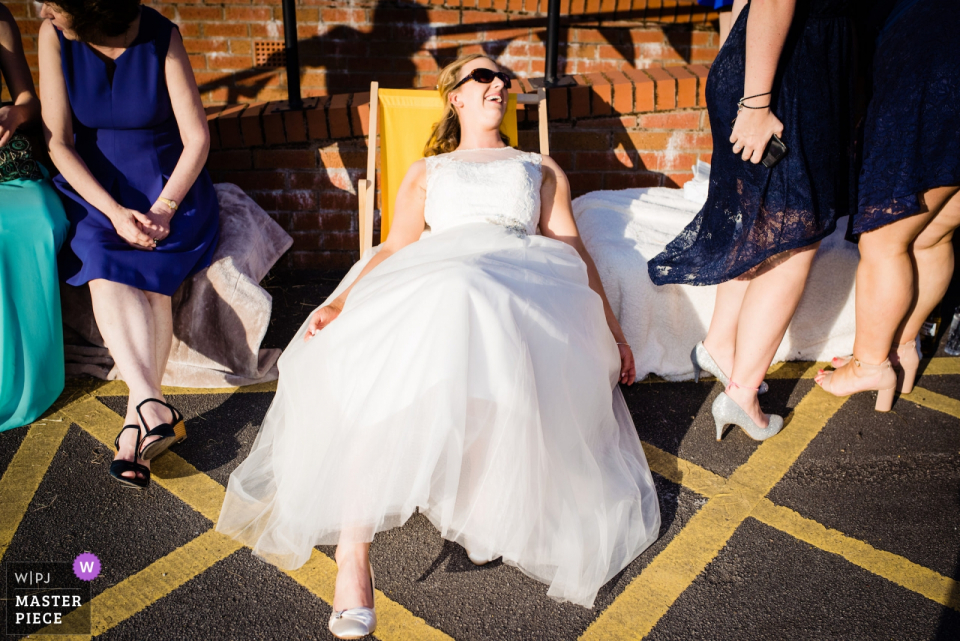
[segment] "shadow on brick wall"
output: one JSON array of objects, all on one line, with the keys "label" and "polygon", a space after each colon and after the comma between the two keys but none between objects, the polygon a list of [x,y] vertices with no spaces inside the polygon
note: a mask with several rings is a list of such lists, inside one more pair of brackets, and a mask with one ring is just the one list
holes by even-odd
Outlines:
[{"label": "shadow on brick wall", "polygon": [[[513,58],[507,48],[514,42],[531,38],[545,45],[546,17],[534,14],[508,16],[495,12],[469,12],[485,19],[447,24],[430,21],[436,17],[423,5],[380,0],[373,11],[372,21],[362,29],[357,26],[337,25],[321,35],[300,39],[301,81],[305,95],[332,94],[364,91],[374,79],[385,87],[405,88],[424,83],[423,73],[432,74],[462,53],[481,50],[517,76],[531,76],[529,70],[512,68]],[[561,21],[559,52],[559,69],[562,74],[573,72],[571,62],[576,59],[578,45],[571,44],[572,30],[584,27],[596,30],[600,37],[622,57],[622,68],[632,68],[642,56],[644,47],[659,46],[651,42],[633,42],[632,28],[655,24],[663,28],[662,42],[686,63],[692,62],[696,35],[695,26],[706,24],[708,15],[697,4],[688,7],[678,6],[668,15],[648,9],[623,10],[564,16]],[[200,86],[201,94],[226,89],[226,103],[254,101],[266,87],[277,87],[283,57],[273,55],[265,65],[225,75]],[[534,68],[532,76],[539,75]]]}]

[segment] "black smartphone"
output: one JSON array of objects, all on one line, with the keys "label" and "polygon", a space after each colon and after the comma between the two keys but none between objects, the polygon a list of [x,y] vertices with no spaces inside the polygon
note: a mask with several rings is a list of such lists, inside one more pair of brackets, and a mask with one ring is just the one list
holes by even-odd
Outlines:
[{"label": "black smartphone", "polygon": [[[774,134],[765,149],[761,162],[765,167],[770,168],[774,167],[787,153],[788,149],[784,142],[776,135]],[[731,128],[736,124],[736,118],[731,121]]]}]

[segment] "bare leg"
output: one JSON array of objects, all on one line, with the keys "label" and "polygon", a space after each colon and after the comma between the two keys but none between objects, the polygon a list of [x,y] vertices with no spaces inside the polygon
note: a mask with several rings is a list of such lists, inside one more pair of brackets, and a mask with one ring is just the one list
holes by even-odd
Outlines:
[{"label": "bare leg", "polygon": [[[128,403],[124,424],[139,424],[135,407],[145,398],[158,398],[162,400],[158,371],[156,322],[153,310],[145,292],[130,286],[101,279],[90,281],[90,287],[94,313],[98,327],[129,389]],[[133,461],[136,436],[128,429],[121,437],[119,451],[116,458]],[[143,407],[144,416],[151,426],[170,420],[169,411],[155,404]],[[132,478],[135,473],[129,472],[123,475]]]},{"label": "bare leg", "polygon": [[[761,427],[767,427],[769,418],[761,411],[756,391],[748,388],[758,388],[773,359],[799,303],[819,242],[801,250],[793,252],[787,257],[780,255],[773,258],[773,266],[760,270],[758,275],[750,281],[743,300],[738,321],[735,359],[731,373],[731,384],[725,392]],[[743,387],[735,387],[734,382]]]},{"label": "bare leg", "polygon": [[738,321],[744,297],[750,284],[749,280],[734,279],[721,284],[717,288],[715,306],[707,334],[703,341],[704,346],[720,368],[722,372],[728,375],[732,371],[737,342]]},{"label": "bare leg", "polygon": [[[907,341],[918,333],[920,326],[943,295],[952,275],[953,254],[949,239],[960,220],[960,203],[957,199],[957,186],[933,189],[923,196],[929,210],[863,234],[860,240],[861,258],[857,273],[856,332],[854,355],[864,363],[876,365],[886,360],[891,346]],[[877,371],[845,365],[832,372],[823,372],[815,378],[820,385],[828,378],[831,392],[843,396],[876,387],[881,377]]]},{"label": "bare leg", "polygon": [[359,607],[374,608],[374,602],[369,571],[369,551],[370,543],[345,543],[342,537],[335,554],[338,570],[335,589],[335,594],[332,606],[335,611],[339,611]]},{"label": "bare leg", "polygon": [[165,371],[172,343],[173,323],[172,314],[171,297],[151,292],[144,292],[150,305],[154,319],[157,358],[156,360],[158,380],[162,383],[163,375]]},{"label": "bare leg", "polygon": [[933,189],[925,195],[924,200],[933,211],[940,211],[914,241],[912,251],[916,272],[916,292],[912,309],[895,336],[894,344],[900,344],[908,341],[919,333],[922,324],[946,293],[954,271],[954,254],[952,242],[954,231],[960,224],[960,194],[955,187]]}]

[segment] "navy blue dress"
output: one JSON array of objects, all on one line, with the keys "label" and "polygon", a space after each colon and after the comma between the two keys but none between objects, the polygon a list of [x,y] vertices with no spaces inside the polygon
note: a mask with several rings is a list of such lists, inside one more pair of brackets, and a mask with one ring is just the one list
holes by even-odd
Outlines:
[{"label": "navy blue dress", "polygon": [[837,218],[851,213],[855,203],[856,178],[853,160],[853,93],[855,76],[854,35],[846,0],[797,0],[794,18],[780,59],[770,99],[773,111],[784,125],[783,140],[789,152],[773,169],[743,161],[733,150],[729,138],[739,99],[743,96],[748,5],[742,11],[711,68],[705,88],[713,140],[709,191],[705,206],[677,238],[648,263],[649,278],[658,285],[670,283],[713,285],[734,279],[776,254],[812,244],[834,232]]},{"label": "navy blue dress", "polygon": [[864,131],[864,159],[860,177],[858,210],[853,219],[853,233],[860,234],[918,213],[923,207],[917,195],[936,187],[960,184],[960,4],[941,0],[901,0],[894,8],[879,35],[873,62],[873,94],[868,107]]},{"label": "navy blue dress", "polygon": [[[111,80],[109,63],[98,56],[86,43],[68,40],[59,32],[63,72],[73,117],[75,149],[99,183],[124,207],[146,212],[156,200],[184,150],[165,81],[164,65],[174,24],[152,9],[142,6],[139,34],[128,49],[116,61]],[[67,241],[59,257],[60,276],[70,285],[80,285],[100,278],[171,296],[187,277],[210,265],[218,238],[219,203],[209,176],[204,169],[180,204],[171,222],[171,232],[152,252],[133,248],[117,234],[109,218],[84,200],[61,175],[54,180],[71,226]]]}]

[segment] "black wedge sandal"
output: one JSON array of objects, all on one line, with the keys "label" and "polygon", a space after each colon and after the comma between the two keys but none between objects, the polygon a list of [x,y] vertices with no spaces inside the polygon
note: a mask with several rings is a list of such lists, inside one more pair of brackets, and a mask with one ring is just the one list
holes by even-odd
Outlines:
[{"label": "black wedge sandal", "polygon": [[165,451],[172,445],[186,439],[185,423],[182,415],[175,407],[161,400],[151,398],[145,400],[138,405],[136,410],[145,429],[147,428],[147,424],[141,412],[141,408],[146,404],[152,402],[161,404],[170,410],[172,414],[172,423],[164,423],[156,426],[145,433],[141,439],[141,443],[148,438],[155,436],[160,438],[144,445],[139,452],[139,457],[147,461],[151,460]]},{"label": "black wedge sandal", "polygon": [[[136,461],[140,443],[140,425],[124,425],[118,434],[115,441],[115,448],[119,453],[119,441],[123,432],[128,429],[135,429],[137,432],[137,440],[134,447],[135,457],[134,461],[120,459],[112,461],[109,471],[110,476],[126,486],[137,489],[144,489],[148,487],[150,483],[150,469]],[[122,475],[126,472],[134,472],[134,477],[126,477]],[[143,477],[137,476],[142,473]]]}]

